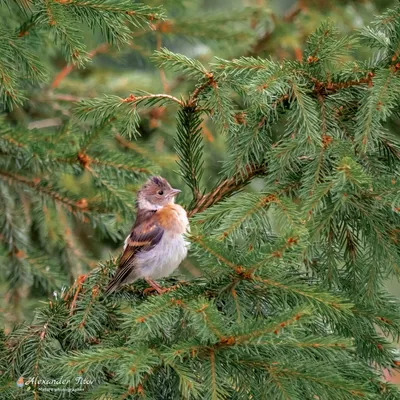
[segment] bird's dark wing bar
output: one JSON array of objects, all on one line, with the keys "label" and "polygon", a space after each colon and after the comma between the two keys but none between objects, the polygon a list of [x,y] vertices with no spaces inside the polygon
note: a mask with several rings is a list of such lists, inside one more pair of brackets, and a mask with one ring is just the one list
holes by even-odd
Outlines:
[{"label": "bird's dark wing bar", "polygon": [[129,263],[129,260],[133,259],[136,253],[152,249],[155,245],[159,243],[164,233],[164,229],[156,222],[152,223],[146,223],[135,227],[128,238],[126,247],[124,252],[120,260],[119,265],[120,269],[125,264]]},{"label": "bird's dark wing bar", "polygon": [[125,283],[128,277],[134,275],[135,264],[134,266],[135,255],[139,252],[148,251],[158,244],[163,236],[164,230],[158,223],[157,218],[150,218],[155,214],[151,213],[151,215],[142,216],[138,216],[135,224],[129,237],[128,238],[124,252],[120,259],[118,268],[116,273],[107,286],[105,293],[106,295],[115,291],[121,284]]}]

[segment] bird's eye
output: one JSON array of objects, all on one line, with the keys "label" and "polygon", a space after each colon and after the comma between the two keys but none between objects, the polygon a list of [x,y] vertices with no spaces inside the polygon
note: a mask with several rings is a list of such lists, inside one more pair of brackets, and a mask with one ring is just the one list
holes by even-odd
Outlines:
[{"label": "bird's eye", "polygon": [[161,190],[159,190],[158,193],[159,195],[163,195],[164,192]]}]

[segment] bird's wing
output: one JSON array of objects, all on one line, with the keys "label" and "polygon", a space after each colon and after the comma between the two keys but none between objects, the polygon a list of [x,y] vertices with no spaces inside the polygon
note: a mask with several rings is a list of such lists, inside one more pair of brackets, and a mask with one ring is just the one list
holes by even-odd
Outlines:
[{"label": "bird's wing", "polygon": [[106,289],[105,294],[111,293],[117,289],[128,277],[133,272],[135,265],[135,256],[137,253],[151,250],[155,246],[159,243],[164,233],[164,230],[158,222],[158,218],[151,218],[153,215],[147,216],[138,216],[135,224],[131,232],[126,241],[126,244],[124,252],[120,259],[117,271]]},{"label": "bird's wing", "polygon": [[152,249],[155,245],[159,243],[164,233],[164,229],[158,224],[157,220],[147,223],[141,224],[134,228],[128,238],[124,252],[120,260],[119,264],[119,268],[123,268],[129,265],[133,262],[135,255],[139,252],[148,251]]}]

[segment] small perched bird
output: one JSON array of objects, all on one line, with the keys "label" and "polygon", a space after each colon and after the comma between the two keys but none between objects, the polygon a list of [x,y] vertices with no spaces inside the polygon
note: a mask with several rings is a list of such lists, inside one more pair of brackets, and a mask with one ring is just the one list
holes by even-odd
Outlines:
[{"label": "small perched bird", "polygon": [[120,259],[118,268],[115,275],[110,281],[105,291],[106,296],[118,289],[121,285],[133,282],[142,277],[159,293],[165,292],[153,279],[169,276],[179,265],[187,255],[188,243],[183,236],[189,229],[189,224],[186,212],[181,206],[175,203],[175,196],[182,191],[171,187],[167,180],[159,176],[154,176],[149,179],[137,193],[136,205],[137,211],[136,220],[132,229],[125,241],[124,252]]}]

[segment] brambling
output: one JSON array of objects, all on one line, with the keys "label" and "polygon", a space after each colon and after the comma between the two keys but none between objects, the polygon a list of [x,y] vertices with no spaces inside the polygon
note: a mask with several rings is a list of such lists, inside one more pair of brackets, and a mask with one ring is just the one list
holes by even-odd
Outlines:
[{"label": "brambling", "polygon": [[124,244],[124,250],[115,275],[110,281],[105,291],[106,295],[112,293],[124,284],[131,283],[138,279],[143,278],[159,293],[165,292],[153,279],[169,276],[179,265],[187,255],[188,243],[183,236],[189,229],[189,224],[186,212],[181,206],[175,203],[175,196],[182,191],[171,187],[167,180],[159,176],[155,176],[150,178],[138,192],[136,202],[137,213],[134,225]]}]

